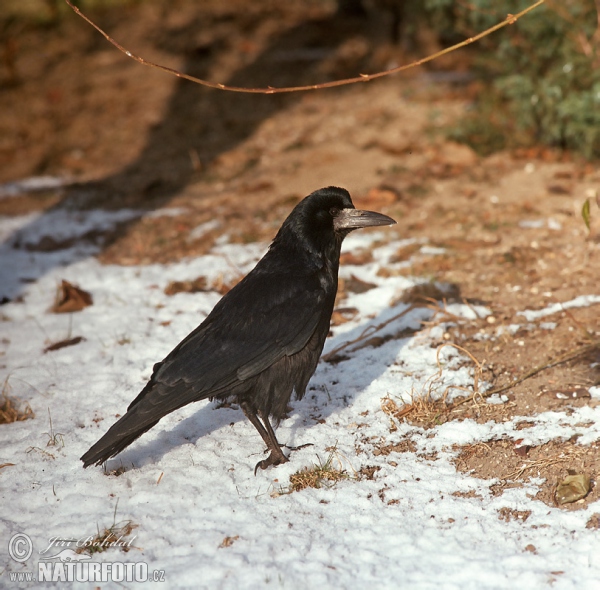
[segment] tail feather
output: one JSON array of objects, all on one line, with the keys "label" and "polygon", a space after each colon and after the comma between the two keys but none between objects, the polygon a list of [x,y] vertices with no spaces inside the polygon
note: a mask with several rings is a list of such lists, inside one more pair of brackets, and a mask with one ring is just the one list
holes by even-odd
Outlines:
[{"label": "tail feather", "polygon": [[157,424],[159,420],[148,423],[139,424],[139,416],[134,412],[127,412],[124,416],[113,425],[100,440],[93,445],[81,458],[84,468],[94,464],[99,465],[119,453],[127,447],[143,434]]},{"label": "tail feather", "polygon": [[[154,375],[137,397],[131,402],[126,413],[107,431],[105,435],[86,452],[81,458],[85,468],[93,464],[99,465],[123,450],[143,434],[157,424],[162,417],[192,402],[207,398],[213,392],[198,394],[185,380],[180,380],[171,386],[154,380]],[[154,366],[155,372],[160,364]]]}]

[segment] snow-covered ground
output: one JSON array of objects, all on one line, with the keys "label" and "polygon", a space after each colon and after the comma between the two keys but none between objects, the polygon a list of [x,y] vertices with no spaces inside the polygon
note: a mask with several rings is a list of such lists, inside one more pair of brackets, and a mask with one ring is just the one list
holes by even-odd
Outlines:
[{"label": "snow-covered ground", "polygon": [[[71,539],[71,548],[109,526],[131,520],[137,526],[129,553],[115,548],[96,554],[85,564],[122,562],[147,564],[150,578],[157,572],[165,588],[350,588],[470,589],[512,588],[600,589],[600,535],[584,526],[598,506],[567,512],[531,499],[538,489],[534,483],[493,496],[487,482],[456,471],[452,446],[514,436],[517,419],[503,423],[448,422],[427,432],[401,422],[391,432],[390,419],[381,409],[382,397],[404,400],[424,392],[443,393],[448,385],[471,387],[473,379],[470,367],[452,346],[441,350],[442,376],[435,356],[445,328],[441,324],[401,338],[434,312],[422,307],[401,315],[408,305],[394,302],[416,282],[401,276],[381,277],[379,267],[395,268],[390,259],[401,241],[377,245],[387,231],[357,233],[347,238],[344,249],[374,248],[374,263],[341,268],[341,277],[355,276],[378,286],[363,293],[350,295],[343,304],[360,310],[353,320],[334,328],[324,353],[358,337],[369,326],[386,325],[377,336],[392,335],[377,347],[349,346],[337,364],[321,361],[305,397],[277,430],[279,440],[293,446],[312,444],[292,453],[288,464],[254,474],[254,466],[263,456],[263,442],[241,411],[204,401],[173,413],[108,464],[108,469],[127,468],[121,476],[105,475],[102,468],[82,469],[79,458],[109,427],[147,381],[153,366],[202,320],[220,298],[216,292],[164,295],[168,282],[205,276],[209,284],[248,272],[267,246],[222,244],[206,256],[174,264],[137,267],[101,266],[89,244],[46,254],[26,249],[46,236],[62,241],[137,215],[127,210],[118,215],[100,212],[64,213],[0,219],[0,295],[12,299],[0,308],[0,377],[10,395],[32,406],[36,419],[0,426],[0,588],[34,588],[46,583],[11,580],[14,573],[38,576],[40,566],[56,578],[72,566],[52,558],[67,546],[58,544],[48,549],[52,539]],[[584,407],[569,414],[540,414],[526,434],[533,444],[581,433],[580,445],[600,439],[599,410]],[[285,494],[291,473],[329,459],[351,476],[331,486]],[[94,304],[73,315],[48,313],[61,278],[92,292]],[[137,582],[121,581],[118,565],[108,582],[61,582],[60,587],[133,587]],[[374,455],[376,442],[392,443],[412,439],[417,451]],[[532,511],[526,522],[498,518],[501,508]],[[449,311],[468,319],[487,311],[454,303]],[[49,344],[77,336],[84,338],[79,344],[44,353]],[[373,479],[353,477],[363,467],[378,467]],[[526,321],[544,321],[544,314],[529,315]],[[423,457],[436,450],[436,461]]]}]

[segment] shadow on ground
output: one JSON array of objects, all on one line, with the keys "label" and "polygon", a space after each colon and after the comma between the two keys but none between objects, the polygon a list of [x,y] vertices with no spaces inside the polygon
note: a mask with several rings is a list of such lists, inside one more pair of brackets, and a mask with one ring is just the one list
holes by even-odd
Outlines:
[{"label": "shadow on ground", "polygon": [[[118,209],[129,208],[140,212],[101,231],[92,230],[79,238],[79,245],[86,240],[97,249],[107,249],[148,211],[164,207],[193,180],[210,179],[212,163],[219,157],[244,141],[262,122],[299,99],[302,94],[262,95],[221,92],[205,88],[185,80],[179,80],[160,122],[151,128],[145,146],[134,161],[115,174],[101,180],[69,187],[60,201],[7,238],[2,248],[9,257],[11,250],[25,248],[33,254],[55,252],[72,247],[72,243],[42,241],[36,245],[36,236],[42,234],[49,218],[57,211],[99,208]],[[259,55],[249,63],[241,65],[224,83],[234,86],[249,87],[282,86],[312,83],[353,75],[361,71],[367,55],[344,52],[338,57],[337,50],[352,37],[367,35],[371,44],[378,44],[377,27],[365,27],[365,20],[333,13],[305,21],[277,32]],[[249,39],[262,21],[269,16],[264,8],[251,11],[242,17],[227,10],[214,11],[198,8],[196,17],[181,28],[158,31],[156,44],[162,49],[185,57],[184,72],[197,77],[206,78],[214,64],[233,51],[228,39],[233,18]],[[19,296],[24,282],[30,282],[61,263],[64,256],[53,255],[37,266],[37,270],[10,265],[3,269],[0,297],[5,302]],[[90,256],[90,249],[71,252],[71,260]]]}]

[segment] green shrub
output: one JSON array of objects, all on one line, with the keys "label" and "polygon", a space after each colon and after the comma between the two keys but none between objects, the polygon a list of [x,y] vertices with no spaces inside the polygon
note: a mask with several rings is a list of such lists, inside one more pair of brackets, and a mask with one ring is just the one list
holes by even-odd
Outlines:
[{"label": "green shrub", "polygon": [[[540,144],[576,151],[589,158],[600,158],[600,32],[596,3],[592,0],[554,0],[546,3],[500,31],[485,38],[475,49],[474,67],[476,74],[484,83],[477,99],[463,120],[450,132],[453,138],[467,142],[480,151],[487,152],[506,147]],[[515,14],[532,4],[531,0],[508,0],[501,2],[494,0],[426,0],[427,11],[447,13],[450,8],[454,18],[454,29],[466,36],[471,36],[503,20],[509,13]]]}]

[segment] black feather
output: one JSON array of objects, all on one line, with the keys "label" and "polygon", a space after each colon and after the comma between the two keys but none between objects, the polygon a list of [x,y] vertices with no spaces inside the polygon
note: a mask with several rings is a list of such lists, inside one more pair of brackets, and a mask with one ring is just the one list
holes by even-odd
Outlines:
[{"label": "black feather", "polygon": [[[271,416],[278,425],[294,392],[298,400],[304,395],[309,380],[316,368],[328,331],[336,294],[341,241],[356,225],[334,227],[338,212],[354,209],[350,196],[344,189],[330,187],[312,193],[298,204],[284,222],[266,254],[249,274],[221,299],[203,322],[192,332],[161,362],[156,364],[149,382],[129,406],[127,413],[116,422],[101,439],[81,457],[85,467],[103,462],[120,452],[169,413],[192,402],[210,398],[237,401],[256,427],[271,451],[271,456],[257,466],[264,467],[286,461],[268,421]],[[391,219],[378,214],[371,214],[371,222],[362,225],[378,225],[393,223]]]}]

